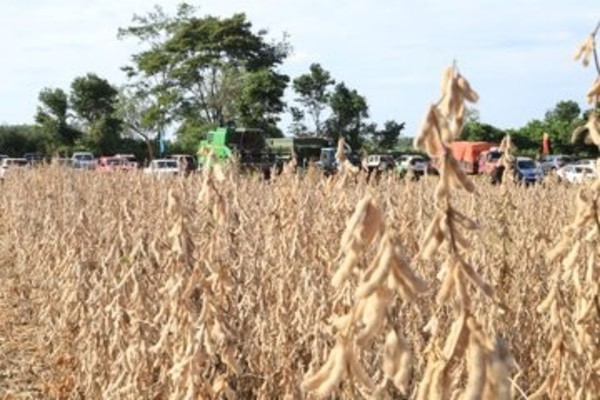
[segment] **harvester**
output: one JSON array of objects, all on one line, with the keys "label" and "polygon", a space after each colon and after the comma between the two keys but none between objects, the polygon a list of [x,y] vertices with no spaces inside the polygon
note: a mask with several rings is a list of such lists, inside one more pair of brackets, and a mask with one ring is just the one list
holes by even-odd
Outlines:
[{"label": "harvester", "polygon": [[198,162],[201,166],[206,167],[213,163],[222,163],[230,160],[236,156],[241,166],[254,168],[265,171],[271,168],[275,163],[275,156],[267,150],[265,138],[262,131],[258,129],[235,128],[229,127],[220,127],[212,131],[208,132],[206,139],[200,142],[198,153]]},{"label": "harvester", "polygon": [[275,156],[277,165],[281,166],[285,163],[290,161],[295,156],[297,165],[302,168],[307,168],[311,162],[317,163],[320,160],[323,149],[332,146],[330,139],[316,137],[287,137],[283,138],[272,138],[266,139],[266,143],[268,151]]}]

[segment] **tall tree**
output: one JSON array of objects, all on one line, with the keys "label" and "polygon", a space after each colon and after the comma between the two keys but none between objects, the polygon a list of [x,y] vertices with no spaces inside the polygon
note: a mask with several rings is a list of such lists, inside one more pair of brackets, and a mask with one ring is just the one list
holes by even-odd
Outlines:
[{"label": "tall tree", "polygon": [[291,106],[290,109],[291,116],[292,118],[292,122],[288,128],[288,132],[295,136],[302,136],[307,134],[308,129],[304,122],[305,118],[305,114],[300,108]]},{"label": "tall tree", "polygon": [[390,150],[394,148],[397,144],[402,132],[405,128],[405,122],[399,123],[395,121],[391,120],[385,122],[383,128],[375,131],[374,135],[374,140],[377,147],[381,149]]},{"label": "tall tree", "polygon": [[122,129],[122,122],[116,114],[118,95],[118,91],[106,80],[90,73],[85,76],[74,79],[71,86],[71,94],[70,98],[73,110],[87,131],[87,142],[94,147],[99,153],[107,153],[114,152],[118,147],[120,136]]},{"label": "tall tree", "polygon": [[14,157],[22,157],[24,153],[31,152],[38,152],[42,151],[47,144],[48,140],[47,132],[43,132],[43,128],[38,125],[0,125],[0,148],[4,154]]},{"label": "tall tree", "polygon": [[[249,108],[258,110],[259,106],[247,104],[248,95],[243,108],[246,113],[242,118],[240,109],[235,107],[235,101],[244,89],[245,75],[269,70],[273,75],[290,50],[285,38],[280,42],[267,42],[265,29],[255,32],[244,14],[236,14],[228,18],[220,18],[211,16],[197,17],[195,7],[182,3],[174,16],[167,15],[159,6],[146,16],[135,16],[132,26],[118,30],[121,38],[132,37],[139,39],[147,48],[132,56],[132,64],[126,68],[135,85],[151,95],[161,110],[162,124],[175,123],[183,124],[180,133],[189,134],[188,127],[216,125],[247,117]],[[255,100],[263,105],[269,103],[273,91]],[[276,111],[272,108],[267,113]],[[269,117],[263,116],[263,121]]]},{"label": "tall tree", "polygon": [[581,110],[578,104],[574,101],[559,101],[553,109],[548,111],[545,116],[544,122],[546,126],[546,133],[548,133],[553,143],[557,144],[559,146],[553,146],[562,152],[571,151],[573,147],[570,142],[571,134],[576,127],[584,121],[581,118]]},{"label": "tall tree", "polygon": [[563,153],[570,153],[575,150],[580,150],[578,145],[574,146],[570,142],[572,130],[583,121],[580,116],[581,111],[577,103],[573,101],[560,101],[551,109],[546,112],[543,120],[537,119],[530,120],[527,124],[516,131],[516,144],[520,149],[535,152],[540,151],[543,134],[548,133],[553,144],[553,148],[555,152]]},{"label": "tall tree", "polygon": [[45,88],[40,92],[38,97],[40,104],[37,109],[35,120],[41,127],[46,136],[46,152],[52,153],[58,151],[69,152],[77,139],[82,135],[80,131],[69,124],[68,120],[69,116],[69,107],[67,94],[61,89],[55,89]]},{"label": "tall tree", "polygon": [[239,123],[247,127],[261,128],[270,136],[283,136],[276,126],[280,119],[279,114],[284,110],[285,104],[282,99],[289,80],[288,76],[280,74],[265,68],[245,74],[242,81],[240,94],[236,99],[234,103],[239,115]]},{"label": "tall tree", "polygon": [[505,135],[503,131],[489,124],[480,122],[478,121],[467,121],[463,129],[461,136],[462,139],[470,141],[484,141],[500,143],[500,142]]},{"label": "tall tree", "polygon": [[117,117],[123,121],[123,136],[129,138],[142,139],[146,146],[147,156],[150,160],[154,158],[154,145],[161,128],[160,120],[161,122],[160,110],[152,100],[151,97],[144,96],[143,93],[131,88],[125,87],[120,91],[118,104]]},{"label": "tall tree", "polygon": [[362,138],[372,132],[372,130],[364,129],[368,126],[364,124],[364,120],[369,117],[368,110],[368,106],[365,97],[361,95],[354,89],[349,89],[343,82],[337,84],[329,99],[329,103],[332,113],[326,124],[330,136],[336,141],[340,136],[344,136],[347,142],[354,148],[358,148],[361,146]]},{"label": "tall tree", "polygon": [[335,84],[335,80],[331,78],[330,73],[322,68],[317,62],[310,65],[309,72],[300,76],[293,80],[293,88],[297,95],[296,101],[302,105],[306,111],[311,117],[314,124],[315,133],[318,137],[323,133],[322,124],[322,114],[328,104],[330,94],[329,91],[330,87]]}]

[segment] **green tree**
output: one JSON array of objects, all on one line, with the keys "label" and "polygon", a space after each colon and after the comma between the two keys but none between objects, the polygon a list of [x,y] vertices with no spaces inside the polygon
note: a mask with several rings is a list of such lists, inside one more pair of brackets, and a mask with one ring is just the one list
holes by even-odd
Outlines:
[{"label": "green tree", "polygon": [[366,99],[355,90],[348,88],[343,82],[336,85],[334,90],[329,99],[329,104],[331,108],[331,115],[326,124],[330,136],[336,141],[342,135],[353,148],[360,148],[362,139],[373,131],[366,126],[363,121],[369,117]]},{"label": "green tree", "polygon": [[123,122],[123,136],[126,138],[136,139],[141,138],[145,144],[148,159],[153,159],[155,151],[154,147],[158,133],[162,131],[162,118],[160,109],[150,96],[145,96],[144,92],[136,90],[134,87],[127,87],[120,90],[118,104],[117,115]]},{"label": "green tree", "polygon": [[574,149],[571,143],[571,135],[573,131],[579,124],[583,123],[580,116],[581,110],[578,104],[573,101],[560,101],[554,108],[546,113],[544,121],[546,131],[549,135],[555,151],[561,152],[572,152]]},{"label": "green tree", "polygon": [[45,88],[40,92],[38,97],[40,104],[37,109],[35,120],[39,125],[46,136],[44,151],[48,153],[61,152],[69,152],[77,139],[81,137],[82,133],[77,129],[70,125],[68,121],[69,115],[68,95],[61,89],[55,89]]},{"label": "green tree", "polygon": [[288,132],[295,136],[302,136],[307,134],[308,129],[304,123],[305,119],[305,115],[303,111],[299,108],[291,106],[290,111],[292,119],[292,123],[288,128]]},{"label": "green tree", "polygon": [[581,111],[577,103],[571,100],[558,102],[555,107],[546,112],[543,120],[538,119],[534,119],[515,131],[514,137],[516,146],[521,150],[536,154],[540,152],[543,134],[547,132],[550,137],[554,153],[570,153],[580,150],[581,145],[574,145],[570,143],[572,131],[582,122]]},{"label": "green tree", "polygon": [[[267,42],[265,29],[254,33],[252,25],[246,18],[245,14],[235,14],[227,19],[210,16],[196,17],[196,9],[188,4],[182,3],[174,16],[167,15],[159,6],[145,16],[134,16],[133,25],[119,30],[119,37],[124,38],[131,37],[139,39],[146,48],[132,57],[132,64],[124,69],[137,87],[142,86],[161,110],[162,124],[178,123],[188,126],[178,130],[178,134],[190,135],[189,127],[217,125],[240,119],[267,120],[270,116],[259,117],[254,113],[261,109],[268,113],[276,112],[271,98],[276,90],[261,92],[246,88],[258,79],[273,78],[270,83],[286,81],[275,70],[287,56],[289,49],[286,38],[279,42]],[[245,89],[244,102],[235,103]],[[246,74],[259,74],[247,79]],[[258,104],[250,104],[250,100],[256,100]]]},{"label": "green tree", "polygon": [[395,121],[391,120],[385,122],[383,128],[376,130],[373,136],[374,142],[378,149],[382,149],[389,150],[393,149],[397,144],[402,132],[405,128],[405,122],[399,123]]},{"label": "green tree", "polygon": [[473,122],[467,122],[464,127],[462,133],[461,138],[465,140],[472,141],[484,141],[491,142],[500,143],[502,139],[505,135],[504,131],[489,124],[477,121]]},{"label": "green tree", "polygon": [[73,110],[87,131],[86,143],[94,148],[95,151],[101,153],[110,153],[116,151],[119,145],[122,128],[122,122],[116,114],[118,98],[118,90],[113,87],[108,81],[91,73],[83,77],[78,77],[72,82],[70,99]]},{"label": "green tree", "polygon": [[284,110],[285,104],[282,99],[290,78],[265,68],[263,69],[245,74],[242,81],[240,95],[235,99],[235,104],[239,117],[238,121],[244,126],[256,128],[260,128],[271,136],[282,136],[282,134],[277,128],[276,124],[280,121],[279,114]]},{"label": "green tree", "polygon": [[11,157],[23,157],[24,154],[30,152],[44,152],[45,147],[47,146],[48,136],[43,132],[43,128],[38,125],[0,125],[0,148],[2,153]]},{"label": "green tree", "polygon": [[331,77],[330,73],[322,68],[319,63],[312,63],[309,68],[309,72],[298,77],[293,80],[293,89],[298,96],[295,100],[302,105],[314,123],[315,133],[319,137],[322,133],[322,114],[328,104],[330,95],[329,88],[336,82]]},{"label": "green tree", "polygon": [[479,111],[475,108],[471,107],[467,107],[466,112],[465,124],[461,134],[461,139],[469,141],[483,141],[500,143],[505,134],[502,130],[484,122],[481,123]]}]

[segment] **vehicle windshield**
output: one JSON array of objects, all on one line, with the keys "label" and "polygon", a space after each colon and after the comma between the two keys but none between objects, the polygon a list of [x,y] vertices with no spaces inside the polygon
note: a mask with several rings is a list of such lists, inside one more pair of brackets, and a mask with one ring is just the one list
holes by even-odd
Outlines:
[{"label": "vehicle windshield", "polygon": [[489,161],[496,161],[500,159],[502,155],[502,153],[500,152],[490,152],[489,154],[488,152],[488,157],[487,157]]},{"label": "vehicle windshield", "polygon": [[579,167],[575,167],[574,169],[577,174],[584,174],[582,173],[589,174],[593,174],[596,172],[591,168],[581,167],[577,166]]},{"label": "vehicle windshield", "polygon": [[411,159],[410,164],[413,165],[420,163],[423,163],[427,161],[423,158],[419,157],[415,157]]},{"label": "vehicle windshield", "polygon": [[114,166],[122,165],[125,164],[125,160],[123,159],[108,159],[107,161],[107,165]]},{"label": "vehicle windshield", "polygon": [[177,168],[177,162],[174,160],[166,160],[164,161],[158,161],[157,163],[157,167],[162,169],[165,168]]},{"label": "vehicle windshield", "polygon": [[17,159],[6,159],[5,164],[11,166],[24,166],[28,165],[28,164],[27,160]]},{"label": "vehicle windshield", "polygon": [[79,154],[74,156],[75,159],[81,161],[89,161],[93,160],[93,156],[89,154]]},{"label": "vehicle windshield", "polygon": [[536,165],[534,161],[530,160],[521,160],[517,162],[518,168],[523,169],[535,169],[536,167]]}]

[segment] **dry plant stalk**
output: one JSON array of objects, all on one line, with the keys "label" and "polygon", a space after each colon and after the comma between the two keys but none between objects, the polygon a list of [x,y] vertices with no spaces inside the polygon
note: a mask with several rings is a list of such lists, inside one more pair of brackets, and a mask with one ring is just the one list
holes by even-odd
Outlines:
[{"label": "dry plant stalk", "polygon": [[[426,290],[426,283],[413,272],[405,250],[391,229],[386,227],[383,214],[371,196],[367,195],[357,205],[355,212],[348,221],[341,239],[341,250],[337,258],[342,262],[332,279],[332,284],[339,290],[359,268],[361,257],[369,244],[379,237],[379,246],[375,257],[367,268],[360,273],[360,278],[354,293],[355,301],[347,313],[335,318],[334,323],[337,332],[335,345],[325,363],[318,371],[309,372],[302,383],[303,390],[313,392],[320,397],[325,397],[334,392],[342,381],[349,382],[353,393],[356,389],[360,394],[364,390],[374,393],[375,386],[370,376],[360,362],[360,349],[367,349],[389,322],[387,315],[396,294],[405,302],[412,300],[419,294]],[[385,379],[379,387],[384,387],[388,380],[392,382],[398,390],[407,392],[411,370],[411,349],[407,341],[392,327],[387,336],[384,348],[383,367]]]},{"label": "dry plant stalk", "polygon": [[[537,311],[550,319],[546,329],[551,345],[545,372],[546,378],[531,397],[536,398],[546,395],[553,397],[568,393],[569,397],[586,399],[596,397],[600,391],[600,365],[597,361],[600,357],[600,344],[597,340],[600,336],[600,285],[599,281],[600,269],[598,265],[600,237],[600,177],[587,188],[580,189],[576,199],[575,217],[562,231],[560,241],[547,253],[546,262],[555,269],[549,281],[549,291],[546,297],[537,307]],[[598,76],[594,85],[588,93],[588,100],[593,106],[588,122],[582,127],[576,129],[573,136],[574,140],[587,131],[587,139],[600,147],[600,138],[597,113],[600,97],[600,69],[598,69]],[[592,54],[596,57],[595,39],[598,27],[579,48],[576,58],[583,57],[583,63],[586,67]]]},{"label": "dry plant stalk", "polygon": [[[451,142],[459,137],[463,126],[466,101],[475,102],[479,99],[466,79],[452,66],[445,70],[442,79],[442,97],[438,103],[430,106],[420,131],[414,142],[415,147],[428,153],[430,157],[439,159],[440,178],[434,194],[435,213],[421,240],[419,255],[423,260],[432,260],[439,251],[445,248],[446,257],[439,274],[442,281],[436,299],[439,307],[455,302],[455,320],[451,325],[441,352],[436,350],[437,343],[442,339],[440,330],[436,329],[428,350],[429,360],[418,393],[418,399],[431,399],[446,398],[449,393],[458,392],[455,379],[450,377],[460,375],[460,361],[467,353],[468,347],[466,398],[482,398],[485,388],[500,384],[504,388],[509,375],[502,376],[499,381],[487,367],[492,361],[496,350],[477,323],[471,305],[472,298],[467,289],[469,282],[490,298],[494,297],[493,288],[484,281],[466,259],[465,253],[472,246],[460,230],[473,231],[479,228],[479,224],[453,207],[452,196],[453,190],[462,189],[470,193],[475,192],[475,186],[462,170],[450,151]],[[497,394],[506,394],[505,390],[492,390]],[[511,146],[508,138],[505,147]],[[438,320],[435,314],[431,321]],[[430,322],[433,327],[438,323]]]},{"label": "dry plant stalk", "polygon": [[[584,241],[593,224],[587,207],[575,218],[568,212],[573,206],[573,186],[547,185],[527,189],[514,185],[505,187],[513,208],[503,216],[511,234],[503,254],[503,238],[491,229],[467,230],[456,221],[456,227],[469,242],[469,250],[458,249],[471,265],[495,266],[499,260],[507,264],[507,284],[493,287],[511,309],[510,318],[499,318],[472,288],[469,278],[446,280],[452,287],[442,308],[435,299],[443,293],[435,281],[438,266],[445,262],[448,246],[444,241],[430,262],[413,258],[420,250],[421,224],[433,218],[438,210],[429,200],[436,192],[437,177],[413,182],[362,182],[337,188],[313,169],[289,179],[279,178],[266,182],[256,175],[240,175],[235,169],[211,170],[210,180],[203,174],[157,181],[140,173],[112,175],[80,174],[57,166],[7,174],[0,200],[0,274],[4,286],[0,293],[0,397],[29,398],[185,398],[188,392],[202,398],[304,398],[301,384],[310,365],[315,372],[326,362],[346,317],[355,308],[351,354],[369,376],[373,390],[360,383],[350,386],[351,371],[332,394],[345,399],[369,396],[417,398],[418,386],[461,398],[470,375],[467,361],[475,344],[485,359],[486,389],[505,393],[511,358],[488,332],[508,331],[511,352],[522,368],[517,382],[525,393],[534,393],[552,371],[546,361],[552,342],[539,339],[549,335],[551,315],[564,319],[566,341],[575,352],[589,353],[597,311],[588,282],[597,279],[598,253],[591,254],[594,243]],[[474,209],[470,198],[452,193],[451,207],[484,226],[498,226],[498,188],[475,182],[479,199]],[[566,226],[576,219],[585,224],[584,238],[565,243],[567,250],[549,266],[542,260],[550,245],[559,242],[560,231],[549,228],[548,220]],[[436,288],[407,305],[401,299],[412,297],[411,278],[394,289],[389,277],[411,257],[411,269]],[[555,313],[551,304],[546,312],[532,312],[553,288],[546,280],[558,266],[562,274],[557,296],[564,314]],[[354,234],[344,235],[344,251],[338,248],[348,217],[370,189],[377,194],[374,208],[361,206],[368,217],[353,218]],[[356,266],[334,293],[330,278],[354,248],[358,255]],[[570,386],[584,366],[564,374],[553,392],[557,398],[574,398]],[[457,313],[457,300],[455,282],[469,296],[470,315]],[[462,354],[460,362],[445,368],[445,354]],[[433,314],[438,327],[425,334],[421,328]],[[379,214],[386,224],[383,232],[369,225]],[[483,340],[464,336],[472,329],[484,331]],[[582,242],[576,257],[567,257],[574,242]],[[221,221],[216,205],[221,197],[226,205]],[[565,261],[581,274],[569,274],[561,264]],[[587,205],[592,193],[587,187],[580,202]],[[557,340],[551,356],[564,353]],[[582,297],[574,299],[575,285],[581,285]],[[450,217],[476,227],[458,214]],[[444,265],[443,270],[460,271],[456,266]],[[469,232],[476,232],[480,240],[472,240]],[[578,351],[573,336],[583,344]],[[380,278],[383,283],[369,295]]]}]

